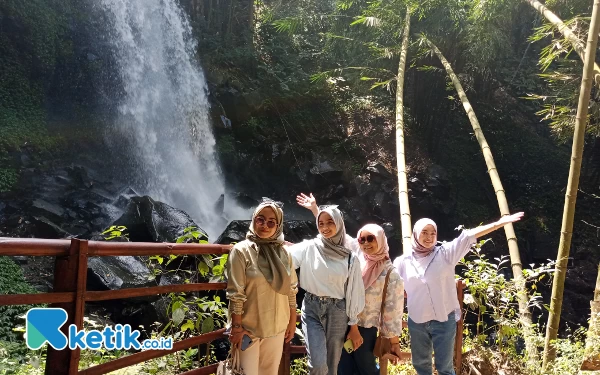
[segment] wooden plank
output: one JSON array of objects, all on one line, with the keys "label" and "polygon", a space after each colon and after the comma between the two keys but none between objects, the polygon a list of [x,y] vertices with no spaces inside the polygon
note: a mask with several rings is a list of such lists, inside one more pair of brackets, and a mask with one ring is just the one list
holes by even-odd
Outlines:
[{"label": "wooden plank", "polygon": [[306,348],[304,345],[291,345],[290,348],[290,354],[305,354],[307,353]]},{"label": "wooden plank", "polygon": [[18,294],[0,295],[0,306],[11,305],[47,304],[52,304],[74,302],[75,296],[75,292],[64,292],[60,293],[52,293],[30,294]]},{"label": "wooden plank", "polygon": [[89,243],[89,248],[88,252],[89,256],[138,256],[161,255],[188,255],[211,254],[228,254],[232,245],[207,244],[147,243],[121,242],[104,242],[94,241]]},{"label": "wooden plank", "polygon": [[[68,302],[51,304],[50,307],[55,308],[63,308],[67,313],[67,320],[60,330],[68,337],[68,326],[73,322],[75,305],[74,300],[77,281],[78,259],[79,242],[76,240],[71,240],[67,256],[59,256],[55,259],[53,291],[60,293],[67,292],[73,295],[73,300]],[[56,350],[48,345],[45,372],[46,375],[64,375],[68,374],[72,351],[67,348],[63,350]]]},{"label": "wooden plank", "polygon": [[69,251],[71,244],[71,240],[58,240],[36,239],[12,238],[0,237],[0,256],[69,256]]},{"label": "wooden plank", "polygon": [[134,288],[106,291],[87,291],[85,294],[85,301],[99,301],[108,300],[129,298],[153,295],[162,294],[182,292],[204,291],[215,290],[222,290],[226,288],[227,283],[189,283],[191,284],[172,285],[160,286],[145,288]]},{"label": "wooden plank", "polygon": [[[457,322],[457,326],[455,338],[455,369],[456,373],[461,373],[462,363],[462,356],[463,336],[464,314],[461,314],[461,319]],[[465,285],[463,280],[459,279],[456,283],[457,293],[458,300],[462,311],[463,305],[464,293],[464,289]]]},{"label": "wooden plank", "polygon": [[80,375],[103,375],[113,371],[144,362],[151,359],[157,358],[202,344],[208,343],[214,340],[224,337],[223,332],[224,334],[225,328],[205,334],[180,341],[173,344],[173,349],[167,350],[146,350],[102,364],[77,372]]},{"label": "wooden plank", "polygon": [[286,343],[284,342],[283,348],[278,374],[281,375],[290,375],[291,355],[290,349],[291,345],[291,342]]},{"label": "wooden plank", "polygon": [[207,366],[192,370],[179,374],[180,375],[208,375],[215,374],[218,367],[218,364],[219,363]]},{"label": "wooden plank", "polygon": [[[74,323],[79,331],[83,328],[83,324],[85,309],[85,296],[87,280],[88,258],[88,240],[79,240],[79,255],[77,279],[77,284],[75,304],[75,308]],[[69,375],[77,375],[78,371],[80,355],[80,348],[76,348],[72,353],[69,369]]]}]

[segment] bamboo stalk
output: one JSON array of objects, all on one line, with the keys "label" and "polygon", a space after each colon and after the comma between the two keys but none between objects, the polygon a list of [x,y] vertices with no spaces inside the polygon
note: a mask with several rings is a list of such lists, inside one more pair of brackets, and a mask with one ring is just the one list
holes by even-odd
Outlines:
[{"label": "bamboo stalk", "polygon": [[[577,36],[564,22],[544,5],[537,0],[524,0],[528,3],[547,19],[550,23],[554,25],[558,30],[571,44],[573,48],[579,56],[583,63],[585,54],[584,43]],[[593,67],[594,81],[598,84],[600,84],[600,67],[593,61]]]},{"label": "bamboo stalk", "polygon": [[546,332],[542,370],[545,371],[556,356],[556,351],[553,343],[556,339],[559,326],[563,299],[564,286],[572,236],[574,216],[579,182],[587,121],[588,109],[591,93],[592,82],[595,72],[594,64],[598,35],[600,28],[600,20],[598,16],[598,8],[600,4],[600,0],[594,0],[590,26],[587,41],[587,47],[585,51],[584,65],[573,138],[570,168],[564,206],[560,239],[557,257],[556,270],[554,274],[551,301]]},{"label": "bamboo stalk", "polygon": [[405,137],[404,130],[405,126],[404,117],[404,102],[403,98],[405,70],[410,28],[410,11],[407,6],[400,57],[397,79],[396,104],[396,145],[398,176],[400,213],[402,237],[403,253],[408,254],[411,248],[411,237],[412,229],[408,192],[405,153],[405,145],[404,141]]},{"label": "bamboo stalk", "polygon": [[[441,61],[454,85],[469,119],[484,157],[489,175],[496,195],[501,215],[505,216],[510,214],[509,208],[505,192],[498,173],[490,147],[485,138],[482,130],[474,111],[458,78],[454,72],[450,64],[438,48],[431,41],[425,40]],[[504,229],[508,243],[510,257],[514,280],[517,288],[518,293],[517,297],[519,306],[520,322],[522,327],[525,340],[528,359],[532,364],[537,357],[537,347],[534,341],[534,334],[532,323],[531,313],[528,307],[528,295],[523,274],[521,260],[515,232],[511,222],[503,227]]]}]

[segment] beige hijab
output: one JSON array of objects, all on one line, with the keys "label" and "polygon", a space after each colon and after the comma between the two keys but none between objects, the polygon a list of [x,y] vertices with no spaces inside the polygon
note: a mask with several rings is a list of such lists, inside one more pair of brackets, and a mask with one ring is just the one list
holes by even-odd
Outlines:
[{"label": "beige hijab", "polygon": [[[291,282],[290,278],[291,272],[290,261],[288,253],[283,247],[284,242],[283,229],[283,212],[280,206],[272,201],[267,201],[260,204],[255,210],[253,214],[249,230],[246,235],[246,239],[256,245],[258,249],[258,268],[275,291],[280,294],[287,295],[289,294]],[[267,238],[262,238],[257,235],[254,226],[254,221],[256,217],[261,211],[267,207],[271,208],[275,212],[277,223],[277,229],[271,237]]]}]

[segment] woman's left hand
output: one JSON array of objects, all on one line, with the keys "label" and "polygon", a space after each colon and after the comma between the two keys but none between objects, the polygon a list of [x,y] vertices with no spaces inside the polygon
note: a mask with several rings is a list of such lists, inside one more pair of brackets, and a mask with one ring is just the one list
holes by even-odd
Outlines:
[{"label": "woman's left hand", "polygon": [[290,320],[286,329],[285,334],[285,343],[286,343],[290,342],[293,338],[295,334],[296,328],[296,320],[294,315],[294,321]]},{"label": "woman's left hand", "polygon": [[356,350],[362,345],[363,341],[363,339],[358,329],[358,325],[352,325],[346,339],[351,339],[353,344],[353,349]]}]

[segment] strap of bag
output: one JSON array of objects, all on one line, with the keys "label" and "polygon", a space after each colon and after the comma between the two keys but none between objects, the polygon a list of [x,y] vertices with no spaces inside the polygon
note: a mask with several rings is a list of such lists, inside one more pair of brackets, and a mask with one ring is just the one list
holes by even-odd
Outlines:
[{"label": "strap of bag", "polygon": [[383,326],[383,320],[385,304],[387,293],[387,289],[390,275],[393,268],[394,267],[390,267],[387,272],[384,284],[381,307],[380,310],[380,330],[382,330]]}]

